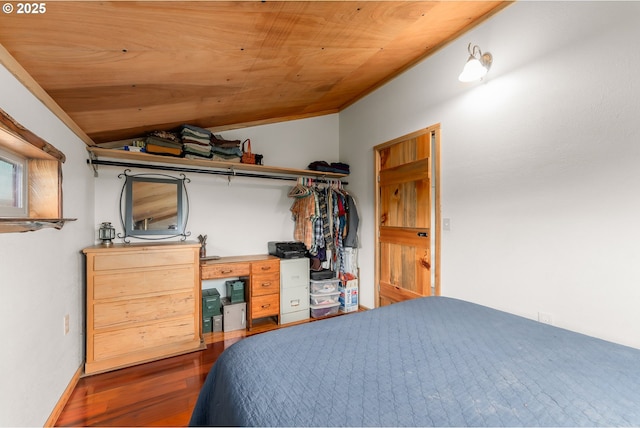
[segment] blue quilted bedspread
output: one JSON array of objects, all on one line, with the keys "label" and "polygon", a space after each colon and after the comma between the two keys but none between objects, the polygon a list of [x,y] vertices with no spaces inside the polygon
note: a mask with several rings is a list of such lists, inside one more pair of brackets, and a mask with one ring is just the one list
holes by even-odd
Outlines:
[{"label": "blue quilted bedspread", "polygon": [[190,425],[260,426],[640,426],[640,350],[618,345],[463,301],[431,296],[373,310],[282,329],[250,337],[235,344],[225,351],[214,365],[201,392],[192,416]]}]

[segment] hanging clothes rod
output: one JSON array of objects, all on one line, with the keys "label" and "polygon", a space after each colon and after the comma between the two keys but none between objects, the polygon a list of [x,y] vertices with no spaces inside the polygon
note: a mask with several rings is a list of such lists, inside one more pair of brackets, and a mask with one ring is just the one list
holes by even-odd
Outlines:
[{"label": "hanging clothes rod", "polygon": [[[271,175],[254,173],[241,171],[236,171],[231,168],[227,170],[215,170],[192,168],[165,165],[145,164],[130,162],[112,161],[96,159],[87,159],[87,164],[92,165],[99,165],[125,167],[131,167],[180,172],[200,173],[214,175],[221,175],[231,177],[244,177],[292,181],[296,181],[298,177],[294,176]],[[348,183],[338,178],[334,179],[323,178],[320,170],[317,175],[310,171],[309,176],[318,177],[313,180],[323,183],[329,183],[339,181],[344,185],[348,185]],[[94,172],[97,177],[97,170],[94,166]]]}]

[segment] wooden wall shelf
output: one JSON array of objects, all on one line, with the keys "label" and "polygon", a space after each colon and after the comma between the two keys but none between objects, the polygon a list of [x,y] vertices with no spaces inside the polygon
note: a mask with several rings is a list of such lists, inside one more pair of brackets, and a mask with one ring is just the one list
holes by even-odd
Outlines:
[{"label": "wooden wall shelf", "polygon": [[133,162],[147,164],[156,163],[200,169],[204,172],[208,170],[239,171],[246,171],[258,174],[279,174],[289,176],[299,176],[314,177],[339,180],[348,176],[346,174],[309,170],[260,165],[247,164],[232,162],[226,162],[222,161],[190,159],[137,152],[132,152],[124,150],[92,147],[88,147],[91,157],[88,162],[93,164],[95,159],[103,158],[120,159]]}]

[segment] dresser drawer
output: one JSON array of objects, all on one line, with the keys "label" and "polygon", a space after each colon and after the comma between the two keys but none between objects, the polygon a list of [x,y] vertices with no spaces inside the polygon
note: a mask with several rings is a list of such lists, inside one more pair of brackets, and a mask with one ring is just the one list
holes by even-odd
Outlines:
[{"label": "dresser drawer", "polygon": [[93,262],[93,270],[96,271],[130,269],[158,266],[165,267],[176,265],[194,264],[195,260],[195,252],[191,249],[185,249],[169,251],[156,250],[135,251],[106,253],[95,254]]},{"label": "dresser drawer", "polygon": [[280,287],[280,279],[279,272],[271,272],[273,273],[259,274],[253,275],[251,278],[251,297],[266,295],[268,294],[279,293]]},{"label": "dresser drawer", "polygon": [[123,327],[137,323],[152,321],[183,316],[189,316],[193,319],[196,310],[194,292],[192,290],[188,292],[134,299],[110,301],[94,304],[94,309],[93,326],[95,330],[113,327]]},{"label": "dresser drawer", "polygon": [[195,336],[194,331],[194,316],[190,316],[181,318],[135,326],[101,333],[97,331],[93,336],[93,360],[99,360],[126,355],[174,343],[193,341]]},{"label": "dresser drawer", "polygon": [[250,263],[230,263],[226,264],[220,263],[222,264],[206,264],[201,266],[201,279],[205,280],[208,279],[247,276],[250,274]]},{"label": "dresser drawer", "polygon": [[252,298],[251,309],[251,317],[252,319],[265,317],[270,316],[278,316],[280,311],[279,307],[280,299],[279,294],[270,294],[268,295],[260,296]]},{"label": "dresser drawer", "polygon": [[251,262],[251,272],[253,275],[260,274],[264,274],[268,273],[279,272],[280,268],[280,259],[274,259],[272,260],[268,260],[256,262]]},{"label": "dresser drawer", "polygon": [[152,293],[162,293],[175,290],[191,290],[194,288],[195,268],[192,266],[182,266],[169,269],[151,269],[117,273],[109,273],[103,272],[94,274],[93,279],[93,299],[106,299],[128,297]]}]

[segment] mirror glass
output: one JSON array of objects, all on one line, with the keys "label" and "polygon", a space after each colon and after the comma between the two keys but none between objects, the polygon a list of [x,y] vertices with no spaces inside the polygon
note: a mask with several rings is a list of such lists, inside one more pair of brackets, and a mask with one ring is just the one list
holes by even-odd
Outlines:
[{"label": "mirror glass", "polygon": [[124,224],[126,236],[163,235],[175,236],[184,234],[186,219],[184,211],[186,205],[183,200],[183,180],[168,178],[156,178],[136,176],[127,176],[125,185],[126,189],[125,218]]}]

